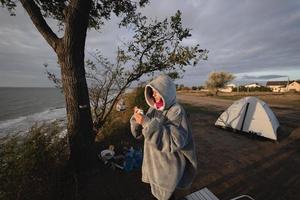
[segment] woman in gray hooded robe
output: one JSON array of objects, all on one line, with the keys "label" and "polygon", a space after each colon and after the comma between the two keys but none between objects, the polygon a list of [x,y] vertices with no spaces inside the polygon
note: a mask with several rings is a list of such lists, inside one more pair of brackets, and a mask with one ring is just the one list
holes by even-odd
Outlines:
[{"label": "woman in gray hooded robe", "polygon": [[185,111],[181,105],[176,102],[176,89],[175,85],[169,76],[165,75],[160,75],[145,86],[145,98],[147,103],[150,107],[146,114],[141,113],[136,107],[130,121],[131,125],[131,131],[134,137],[138,139],[144,137],[144,154],[142,168],[142,181],[150,184],[152,193],[158,200],[165,200],[169,199],[176,188],[186,188],[190,186],[196,173],[197,167],[197,162],[193,140]]}]

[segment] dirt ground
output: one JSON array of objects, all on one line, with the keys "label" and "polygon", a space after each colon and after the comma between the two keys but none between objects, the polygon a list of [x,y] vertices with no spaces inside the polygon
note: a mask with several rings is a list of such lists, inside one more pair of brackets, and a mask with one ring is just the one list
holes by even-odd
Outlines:
[{"label": "dirt ground", "polygon": [[[293,97],[291,105],[286,102],[281,104],[278,98],[268,97],[262,97],[269,104],[280,122],[281,127],[280,132],[280,140],[276,142],[246,134],[235,133],[215,127],[214,124],[219,115],[233,102],[233,99],[226,99],[211,97],[201,96],[193,94],[179,94],[178,98],[188,111],[191,122],[198,158],[199,172],[191,187],[188,190],[176,191],[175,196],[179,199],[184,196],[206,186],[222,200],[226,200],[242,194],[249,194],[257,200],[300,200],[300,100],[299,96]],[[80,194],[83,199],[107,199],[111,200],[115,199],[130,200],[148,200],[153,199],[150,192],[149,186],[141,182],[141,171],[125,172],[118,170],[112,170],[100,163],[95,169],[91,170],[85,179],[81,181],[79,186]],[[99,144],[99,149],[104,148],[109,144],[117,144],[120,146],[130,146],[141,147],[143,142],[134,140],[130,134],[121,133],[118,135],[114,135],[103,143]],[[129,127],[123,131],[129,133]]]},{"label": "dirt ground", "polygon": [[[220,129],[214,126],[214,123],[218,117],[228,106],[232,104],[233,100],[220,99],[211,97],[207,97],[188,94],[181,94],[178,99],[193,106],[188,106],[191,114],[192,127],[197,150],[199,169],[199,173],[191,189],[188,191],[180,192],[181,196],[197,190],[203,187],[207,187],[211,190],[221,199],[228,199],[243,194],[248,194],[258,200],[278,199],[283,200],[293,200],[300,199],[300,100],[300,96],[294,96],[290,98],[282,98],[286,103],[282,103],[272,96],[263,98],[270,106],[279,120],[281,126],[280,135],[280,140],[276,142],[261,138],[245,134],[240,134]],[[288,105],[289,100],[294,102],[298,101],[299,105]]]}]

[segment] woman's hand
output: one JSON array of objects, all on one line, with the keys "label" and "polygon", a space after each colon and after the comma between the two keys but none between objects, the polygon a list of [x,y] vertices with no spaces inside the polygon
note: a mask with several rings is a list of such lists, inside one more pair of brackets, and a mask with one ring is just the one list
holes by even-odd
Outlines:
[{"label": "woman's hand", "polygon": [[134,116],[135,120],[137,123],[142,125],[144,121],[144,117],[139,111],[141,110],[137,107],[134,107]]}]

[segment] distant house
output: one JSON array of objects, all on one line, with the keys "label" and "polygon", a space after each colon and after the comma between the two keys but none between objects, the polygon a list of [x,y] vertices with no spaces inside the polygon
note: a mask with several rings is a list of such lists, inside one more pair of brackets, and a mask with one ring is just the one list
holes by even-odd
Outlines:
[{"label": "distant house", "polygon": [[249,88],[256,88],[261,87],[261,85],[257,83],[250,83],[252,84],[248,84],[244,85],[244,87]]},{"label": "distant house", "polygon": [[225,87],[223,88],[219,88],[218,91],[228,93],[232,92],[233,88],[231,87]]},{"label": "distant house", "polygon": [[227,92],[228,93],[233,91],[233,88],[237,87],[235,86],[237,85],[230,83],[232,84],[228,84],[223,88],[217,89],[222,92]]},{"label": "distant house", "polygon": [[287,86],[287,90],[289,91],[293,90],[299,92],[300,92],[300,80],[296,80],[294,81],[290,81],[290,82]]},{"label": "distant house", "polygon": [[289,91],[287,89],[288,81],[269,81],[266,83],[266,87],[268,87],[274,92],[285,92]]},{"label": "distant house", "polygon": [[227,84],[226,87],[236,88],[236,85],[232,83],[231,84]]}]

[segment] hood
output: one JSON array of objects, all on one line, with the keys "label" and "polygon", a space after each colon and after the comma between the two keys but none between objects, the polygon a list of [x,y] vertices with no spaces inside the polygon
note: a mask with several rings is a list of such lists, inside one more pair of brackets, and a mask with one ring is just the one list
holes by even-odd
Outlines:
[{"label": "hood", "polygon": [[145,99],[148,105],[153,108],[155,109],[154,102],[152,95],[152,89],[156,90],[160,95],[162,98],[164,103],[163,108],[163,110],[169,109],[175,102],[176,104],[176,89],[175,85],[170,77],[166,75],[160,75],[149,83],[149,84],[146,85],[145,90]]}]

